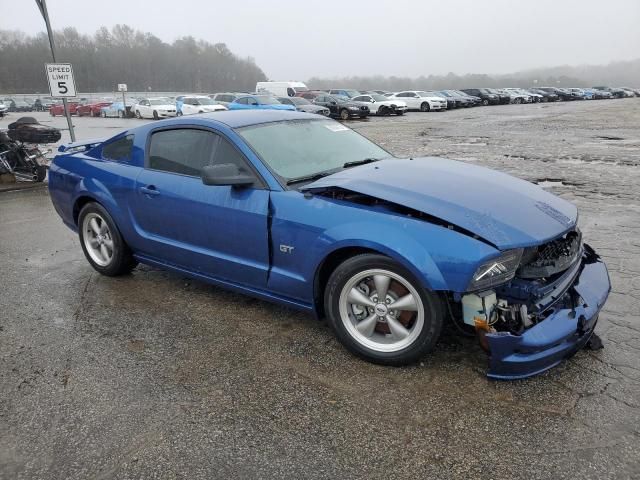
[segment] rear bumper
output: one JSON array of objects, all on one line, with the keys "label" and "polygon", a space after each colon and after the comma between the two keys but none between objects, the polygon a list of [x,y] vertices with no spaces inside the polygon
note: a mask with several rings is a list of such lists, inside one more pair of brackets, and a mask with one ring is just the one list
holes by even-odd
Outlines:
[{"label": "rear bumper", "polygon": [[521,336],[505,332],[486,334],[490,351],[489,368],[487,376],[494,379],[507,380],[524,378],[539,374],[553,367],[574,354],[587,343],[595,328],[599,313],[607,298],[611,287],[607,269],[603,261],[590,249],[583,257],[581,270],[571,287],[582,299],[581,305],[573,310],[566,308],[558,309],[541,322],[527,330]]}]

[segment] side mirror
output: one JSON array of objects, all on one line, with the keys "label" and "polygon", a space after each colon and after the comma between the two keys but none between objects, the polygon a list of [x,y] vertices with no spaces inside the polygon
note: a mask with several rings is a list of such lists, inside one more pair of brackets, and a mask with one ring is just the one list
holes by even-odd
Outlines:
[{"label": "side mirror", "polygon": [[337,102],[335,101],[330,101],[329,103],[332,105],[337,105]]},{"label": "side mirror", "polygon": [[220,164],[222,165],[205,166],[202,171],[201,176],[203,184],[213,186],[228,186],[241,187],[253,185],[255,179],[252,175],[248,175],[241,172],[237,165],[233,164]]}]

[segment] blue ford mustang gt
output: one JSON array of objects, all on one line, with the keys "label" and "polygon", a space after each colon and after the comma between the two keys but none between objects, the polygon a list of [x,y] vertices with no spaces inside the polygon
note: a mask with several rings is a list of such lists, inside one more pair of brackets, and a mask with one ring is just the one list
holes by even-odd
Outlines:
[{"label": "blue ford mustang gt", "polygon": [[445,320],[476,333],[488,354],[488,376],[499,379],[523,378],[550,369],[588,343],[610,288],[607,269],[594,250],[581,240],[576,207],[532,184],[492,170],[440,158],[395,158],[373,142],[335,121],[302,112],[249,110],[211,113],[156,122],[128,130],[108,139],[72,143],[62,146],[49,171],[51,200],[65,224],[78,233],[82,249],[92,268],[107,276],[126,274],[140,262],[166,268],[254,296],[315,313],[327,321],[346,348],[371,362],[400,366],[415,361],[434,348]]}]

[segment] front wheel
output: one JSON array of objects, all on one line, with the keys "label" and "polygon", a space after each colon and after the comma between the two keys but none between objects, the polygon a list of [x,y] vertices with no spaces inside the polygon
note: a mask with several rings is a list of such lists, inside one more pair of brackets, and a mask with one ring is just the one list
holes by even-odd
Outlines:
[{"label": "front wheel", "polygon": [[489,104],[489,100],[487,99],[482,99],[482,105],[484,106],[488,106]]},{"label": "front wheel", "polygon": [[93,268],[100,273],[107,276],[116,276],[129,273],[137,264],[110,215],[100,204],[91,202],[85,205],[80,212],[78,220],[80,242],[85,256]]},{"label": "front wheel", "polygon": [[344,120],[348,120],[350,117],[349,113],[347,109],[341,109],[339,115],[340,119]]},{"label": "front wheel", "polygon": [[341,343],[353,353],[373,363],[398,366],[414,362],[432,350],[439,337],[443,321],[443,316],[438,297],[423,287],[409,271],[388,257],[374,254],[364,254],[350,258],[338,266],[329,279],[324,300],[329,323]]},{"label": "front wheel", "polygon": [[159,120],[159,116],[157,111],[154,110],[153,112],[153,116],[154,120]]},{"label": "front wheel", "polygon": [[135,114],[138,119],[142,119],[142,116],[139,110],[136,110]]},{"label": "front wheel", "polygon": [[430,110],[430,106],[428,102],[423,102],[420,106],[420,111],[423,112],[429,112]]}]

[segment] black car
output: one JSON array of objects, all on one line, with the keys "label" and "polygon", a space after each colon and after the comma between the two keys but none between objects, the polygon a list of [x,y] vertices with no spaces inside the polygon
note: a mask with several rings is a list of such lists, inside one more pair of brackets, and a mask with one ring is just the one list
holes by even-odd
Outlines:
[{"label": "black car", "polygon": [[366,118],[370,114],[370,110],[368,106],[348,100],[348,98],[338,95],[320,94],[313,101],[314,104],[326,107],[330,110],[330,116],[344,120],[354,117]]},{"label": "black car", "polygon": [[598,90],[607,91],[611,93],[614,98],[625,98],[626,96],[625,91],[622,89],[613,87],[601,86],[596,86],[591,88]]},{"label": "black car", "polygon": [[9,99],[4,99],[9,101],[9,112],[33,112],[33,106],[27,102],[23,100]]},{"label": "black car", "polygon": [[559,100],[565,101],[576,100],[575,96],[570,93],[571,92],[566,91],[553,87],[541,87],[536,90],[539,90],[557,95]]},{"label": "black car", "polygon": [[511,102],[511,96],[507,94],[501,92],[495,89],[489,88],[484,89],[486,90],[491,94],[497,95],[499,102],[499,104],[510,104]]},{"label": "black car", "polygon": [[461,91],[471,96],[480,98],[482,105],[496,105],[500,103],[500,99],[498,95],[490,92],[487,88],[470,88],[468,89],[462,89]]},{"label": "black car", "polygon": [[304,98],[300,97],[277,97],[277,100],[284,104],[291,105],[295,107],[299,111],[310,113],[314,113],[326,116],[329,116],[330,110],[326,107],[320,105],[316,105],[312,103],[308,100]]},{"label": "black car", "polygon": [[525,89],[526,92],[534,93],[535,94],[542,95],[543,98],[539,101],[544,102],[554,102],[559,100],[559,97],[556,93],[552,92],[548,92],[543,90],[539,88],[532,88],[530,89]]}]

